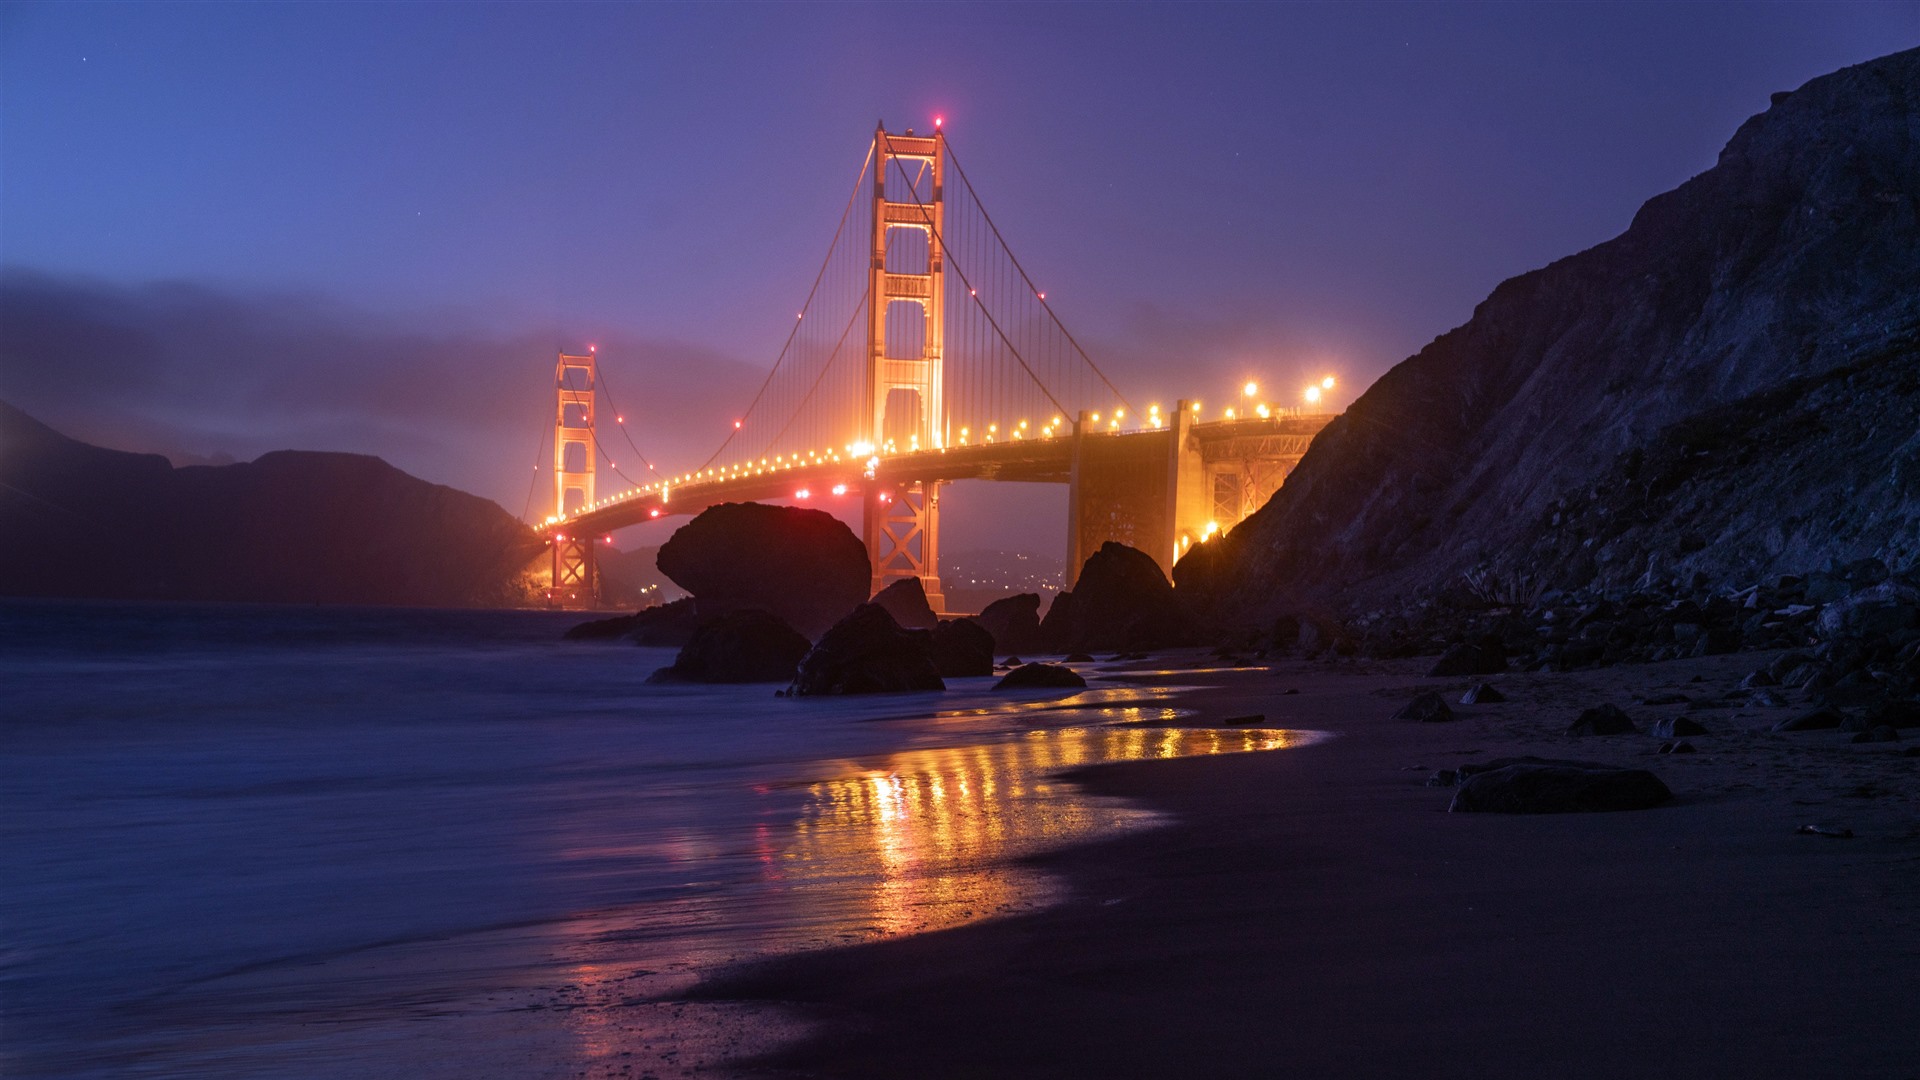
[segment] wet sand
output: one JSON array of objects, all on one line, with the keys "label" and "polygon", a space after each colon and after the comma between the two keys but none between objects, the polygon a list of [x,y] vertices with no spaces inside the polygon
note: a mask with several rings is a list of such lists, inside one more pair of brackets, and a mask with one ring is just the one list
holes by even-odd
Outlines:
[{"label": "wet sand", "polygon": [[[1458,709],[1457,723],[1417,724],[1387,718],[1417,691],[1440,688],[1454,701],[1470,680],[1425,680],[1426,661],[1309,665],[1191,677],[1212,684],[1182,700],[1205,720],[1261,711],[1271,726],[1333,732],[1337,737],[1284,752],[1109,765],[1073,774],[1081,785],[1175,815],[1173,825],[1039,858],[1065,880],[1066,900],[1044,911],[740,969],[694,989],[701,1006],[783,1018],[806,1038],[731,1063],[735,1075],[938,1077],[1651,1077],[1920,1077],[1920,758],[1901,756],[1908,743],[1853,745],[1839,732],[1772,734],[1767,727],[1798,709],[1728,708],[1688,712],[1716,734],[1691,738],[1699,754],[1665,756],[1652,735],[1573,739],[1560,734],[1581,708],[1611,700],[1642,724],[1683,709],[1638,704],[1655,693],[1722,694],[1770,654],[1747,654],[1571,674],[1497,676],[1510,703]],[[1661,809],[1625,813],[1528,816],[1445,814],[1451,791],[1424,786],[1432,770],[1519,752],[1650,767],[1678,796]],[[1851,829],[1844,841],[1795,833],[1813,822]]]}]

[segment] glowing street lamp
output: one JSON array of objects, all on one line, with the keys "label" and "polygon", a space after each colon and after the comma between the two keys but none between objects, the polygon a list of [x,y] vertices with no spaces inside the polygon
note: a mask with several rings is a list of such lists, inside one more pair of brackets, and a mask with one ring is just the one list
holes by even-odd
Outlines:
[{"label": "glowing street lamp", "polygon": [[1321,401],[1322,395],[1322,390],[1321,386],[1315,385],[1310,385],[1305,388],[1303,395],[1305,400],[1310,404],[1317,404]]}]

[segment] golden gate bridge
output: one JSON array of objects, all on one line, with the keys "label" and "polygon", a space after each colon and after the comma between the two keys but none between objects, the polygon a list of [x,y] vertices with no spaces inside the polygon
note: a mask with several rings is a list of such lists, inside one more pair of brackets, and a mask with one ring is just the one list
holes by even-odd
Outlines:
[{"label": "golden gate bridge", "polygon": [[[619,470],[598,436],[598,400],[612,400],[595,352],[557,357],[552,442],[553,512],[538,525],[550,541],[553,600],[589,604],[597,590],[595,544],[617,529],[741,500],[824,501],[829,497],[859,497],[875,592],[901,577],[918,577],[936,611],[944,609],[939,573],[939,490],[942,483],[971,479],[1067,484],[1069,576],[1101,542],[1116,540],[1149,553],[1167,570],[1191,547],[1239,522],[1271,496],[1331,415],[1266,404],[1253,384],[1209,421],[1191,400],[1137,410],[1081,346],[1011,251],[937,122],[931,136],[877,130],[818,272],[770,371],[722,444],[698,467],[662,474],[640,452],[616,410],[616,426],[647,474],[637,479]],[[604,494],[596,484],[599,460],[626,484]]]}]

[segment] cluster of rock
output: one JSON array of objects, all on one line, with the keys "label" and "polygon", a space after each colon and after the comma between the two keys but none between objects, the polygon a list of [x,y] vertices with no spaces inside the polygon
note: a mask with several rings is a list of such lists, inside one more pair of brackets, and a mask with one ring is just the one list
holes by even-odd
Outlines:
[{"label": "cluster of rock", "polygon": [[681,647],[680,656],[655,679],[702,682],[791,682],[785,693],[802,695],[943,690],[945,679],[992,676],[997,656],[1011,656],[997,689],[1082,688],[1084,679],[1067,666],[1021,663],[1009,654],[1042,650],[1091,660],[1088,649],[1156,648],[1199,640],[1199,627],[1150,556],[1111,542],[1087,559],[1074,594],[1058,594],[1043,623],[1037,594],[1025,594],[997,601],[975,618],[939,619],[918,578],[902,578],[865,600],[869,572],[864,547],[840,521],[818,511],[753,504],[729,504],[707,509],[660,548],[659,568],[693,597],[630,615],[582,623],[566,633],[571,640],[623,640],[645,645]]}]

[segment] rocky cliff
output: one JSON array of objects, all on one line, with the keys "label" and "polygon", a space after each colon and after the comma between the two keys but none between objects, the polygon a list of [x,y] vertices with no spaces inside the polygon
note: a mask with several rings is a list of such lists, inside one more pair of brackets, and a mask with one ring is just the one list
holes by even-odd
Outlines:
[{"label": "rocky cliff", "polygon": [[482,498],[417,479],[372,456],[279,451],[244,464],[174,468],[163,457],[106,450],[67,438],[0,402],[0,595],[436,606],[505,606],[533,599],[523,574],[544,550],[540,539],[496,505]]},{"label": "rocky cliff", "polygon": [[1391,370],[1325,430],[1270,504],[1175,571],[1182,590],[1224,616],[1250,621],[1293,608],[1359,613],[1464,583],[1491,592],[1616,585],[1697,574],[1732,584],[1872,555],[1901,566],[1920,553],[1920,171],[1920,50],[1907,51],[1815,79],[1740,127],[1710,170],[1645,204],[1622,236],[1501,284],[1468,321]]}]

